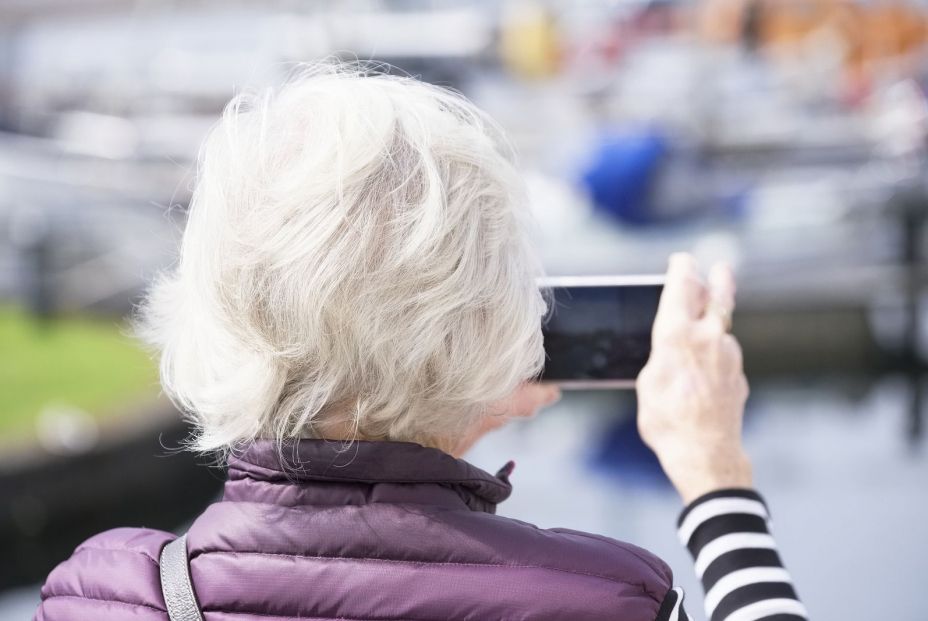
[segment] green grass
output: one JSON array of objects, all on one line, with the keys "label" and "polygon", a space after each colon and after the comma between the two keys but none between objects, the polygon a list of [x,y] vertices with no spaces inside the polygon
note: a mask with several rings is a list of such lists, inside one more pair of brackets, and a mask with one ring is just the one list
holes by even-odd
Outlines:
[{"label": "green grass", "polygon": [[0,438],[6,441],[15,438],[28,438],[35,435],[35,418],[46,405],[65,405],[79,408],[97,417],[104,417],[117,411],[120,405],[141,401],[158,393],[156,365],[134,340],[124,334],[124,326],[114,321],[82,317],[55,318],[43,324],[17,308],[0,305]]}]

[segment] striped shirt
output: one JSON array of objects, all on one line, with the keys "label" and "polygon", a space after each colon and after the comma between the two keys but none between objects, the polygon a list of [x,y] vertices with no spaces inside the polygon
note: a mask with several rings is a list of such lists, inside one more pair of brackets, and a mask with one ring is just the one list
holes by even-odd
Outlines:
[{"label": "striped shirt", "polygon": [[[769,528],[770,518],[766,504],[756,491],[745,489],[731,489],[712,492],[697,499],[684,509],[678,523],[678,535],[693,557],[696,573],[705,591],[705,615],[711,621],[801,621],[808,618],[807,611],[797,597],[789,574],[783,566]],[[679,587],[668,592],[658,613],[657,621],[685,621],[690,619],[683,607],[684,593]]]}]

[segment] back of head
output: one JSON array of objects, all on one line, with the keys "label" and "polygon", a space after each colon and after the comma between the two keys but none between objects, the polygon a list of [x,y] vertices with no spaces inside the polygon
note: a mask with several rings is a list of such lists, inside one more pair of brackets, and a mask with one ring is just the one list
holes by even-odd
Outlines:
[{"label": "back of head", "polygon": [[282,439],[321,436],[330,425],[348,425],[358,438],[404,440],[435,446],[439,439],[461,433],[495,401],[541,370],[544,357],[539,323],[547,306],[534,281],[541,268],[526,238],[527,210],[522,185],[505,138],[493,122],[460,95],[408,78],[366,73],[356,68],[327,64],[307,68],[281,88],[235,97],[203,145],[197,181],[178,264],[155,283],[139,317],[140,332],[160,350],[162,384],[197,425],[196,449],[226,449],[259,437]]}]

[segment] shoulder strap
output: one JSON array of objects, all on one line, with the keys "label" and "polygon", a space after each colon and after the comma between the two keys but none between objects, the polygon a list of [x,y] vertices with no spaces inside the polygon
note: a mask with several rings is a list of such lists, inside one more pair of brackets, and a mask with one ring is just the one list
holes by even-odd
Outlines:
[{"label": "shoulder strap", "polygon": [[160,561],[160,581],[168,614],[170,621],[203,621],[193,589],[191,581],[187,556],[186,538],[185,534],[165,546],[161,552]]}]

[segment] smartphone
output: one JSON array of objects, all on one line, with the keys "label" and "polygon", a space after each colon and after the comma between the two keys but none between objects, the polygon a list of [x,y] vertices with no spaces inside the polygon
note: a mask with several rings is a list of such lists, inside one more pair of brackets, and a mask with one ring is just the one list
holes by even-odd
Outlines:
[{"label": "smartphone", "polygon": [[546,363],[540,380],[557,384],[565,389],[592,389],[633,388],[636,377],[646,363],[650,353],[652,328],[664,282],[664,276],[639,275],[635,276],[576,276],[539,278],[539,287],[552,289],[554,302],[543,324]]}]

